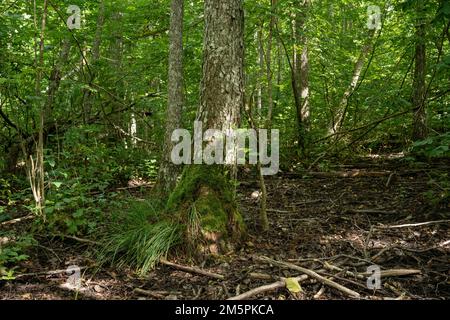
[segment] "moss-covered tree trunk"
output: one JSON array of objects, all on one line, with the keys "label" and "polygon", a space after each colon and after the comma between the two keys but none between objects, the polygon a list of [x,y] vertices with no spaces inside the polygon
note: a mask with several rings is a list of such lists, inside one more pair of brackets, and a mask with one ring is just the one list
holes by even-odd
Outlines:
[{"label": "moss-covered tree trunk", "polygon": [[[243,58],[244,54],[243,41],[243,13],[242,0],[206,0],[204,5],[205,13],[205,26],[203,56],[203,75],[201,87],[201,102],[197,115],[197,120],[203,122],[203,130],[212,129],[225,131],[238,127],[240,110],[244,103],[243,80]],[[233,178],[234,166],[226,165],[220,165],[195,164],[186,167],[179,183],[170,197],[168,206],[170,211],[175,212],[186,222],[188,242],[195,246],[194,251],[206,254],[216,254],[224,251],[226,247],[241,236],[243,229],[243,224],[235,203]],[[203,148],[207,144],[215,141],[204,142]]]}]

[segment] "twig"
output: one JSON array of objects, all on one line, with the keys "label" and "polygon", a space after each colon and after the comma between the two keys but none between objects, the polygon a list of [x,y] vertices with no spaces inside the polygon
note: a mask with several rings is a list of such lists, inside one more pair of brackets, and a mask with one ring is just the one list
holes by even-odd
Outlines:
[{"label": "twig", "polygon": [[[226,300],[245,300],[250,298],[256,295],[264,292],[271,291],[275,290],[279,288],[284,288],[286,285],[285,278],[282,278],[282,279],[273,283],[266,285],[261,286],[253,289],[241,294],[228,299]],[[299,282],[306,280],[308,277],[308,275],[303,275],[301,276],[293,278]]]},{"label": "twig", "polygon": [[[381,270],[381,272],[380,276],[383,277],[392,277],[403,276],[412,275],[421,274],[421,270],[415,269],[390,269],[388,270]],[[366,272],[365,272],[361,275],[368,276],[372,275],[372,273]]]},{"label": "twig", "polygon": [[384,226],[386,225],[379,226],[376,228],[384,229],[399,228],[412,227],[428,225],[446,223],[450,223],[450,220],[439,220],[435,221],[431,221],[418,223],[406,224],[398,225]]},{"label": "twig", "polygon": [[413,252],[420,253],[437,249],[441,248],[450,244],[450,240],[447,240],[437,245],[430,247],[422,249],[407,248],[399,246],[394,245],[389,247],[384,248],[381,250],[371,258],[372,262],[379,258],[382,254],[389,250],[396,249]]},{"label": "twig", "polygon": [[248,276],[249,278],[259,280],[271,280],[274,278],[271,275],[262,273],[250,273]]},{"label": "twig", "polygon": [[0,223],[1,226],[13,224],[23,221],[32,219],[36,218],[34,217],[36,216],[31,214],[23,217],[22,217],[10,220]]},{"label": "twig", "polygon": [[322,285],[319,291],[314,295],[314,299],[318,299],[322,296],[325,291],[325,287],[326,286]]},{"label": "twig", "polygon": [[165,299],[166,295],[171,295],[171,294],[175,295],[179,295],[182,293],[180,292],[176,292],[158,291],[152,291],[146,290],[139,288],[135,288],[133,291],[136,293],[149,296],[156,299]]},{"label": "twig", "polygon": [[381,214],[394,215],[398,212],[394,211],[388,211],[373,209],[350,209],[346,210],[346,213],[363,214]]},{"label": "twig", "polygon": [[355,298],[359,298],[360,294],[337,283],[318,274],[314,271],[286,262],[278,261],[263,256],[261,257],[257,257],[257,260],[268,263],[271,263],[280,266],[286,267],[295,270],[299,271],[308,275],[311,277],[316,279],[324,284],[325,284],[343,292],[350,296]]},{"label": "twig", "polygon": [[[383,277],[390,277],[403,276],[410,275],[421,274],[421,270],[415,269],[390,269],[388,270],[381,270],[380,272],[380,276]],[[324,267],[328,269],[329,270],[343,272],[347,275],[352,276],[359,279],[364,279],[367,277],[372,275],[372,273],[370,272],[366,272],[360,273],[349,271],[333,265],[327,262],[324,262]]]},{"label": "twig", "polygon": [[387,187],[385,188],[389,187],[390,184],[392,180],[395,175],[395,173],[391,173],[389,176],[389,177],[385,185]]},{"label": "twig", "polygon": [[58,234],[52,234],[48,236],[50,236],[63,238],[63,239],[65,238],[77,241],[83,243],[85,243],[95,245],[99,245],[100,243],[100,242],[92,240],[81,238],[74,236]]},{"label": "twig", "polygon": [[224,280],[225,278],[222,274],[213,273],[194,267],[185,266],[170,262],[164,259],[160,259],[160,263],[164,265],[165,265],[191,273],[195,273],[199,274],[213,278],[221,280]]},{"label": "twig", "polygon": [[[31,276],[36,276],[53,275],[65,273],[67,272],[67,269],[62,269],[60,270],[44,271],[40,272],[30,273],[19,274],[14,276],[16,278],[26,277]],[[80,267],[80,270],[83,270],[89,268],[87,267]]]}]

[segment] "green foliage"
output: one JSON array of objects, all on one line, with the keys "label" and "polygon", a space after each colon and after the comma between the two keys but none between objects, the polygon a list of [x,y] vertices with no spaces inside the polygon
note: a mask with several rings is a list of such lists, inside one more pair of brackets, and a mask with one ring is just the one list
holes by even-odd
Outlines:
[{"label": "green foliage", "polygon": [[428,180],[428,185],[429,189],[425,193],[425,198],[430,205],[436,208],[440,208],[447,209],[450,205],[450,177],[448,173],[443,174],[432,174],[429,181]]},{"label": "green foliage", "polygon": [[115,215],[115,219],[108,227],[104,236],[102,249],[99,254],[99,259],[102,264],[108,262],[120,268],[127,266],[134,267],[141,275],[145,275],[148,271],[152,269],[161,257],[165,256],[170,249],[180,242],[182,233],[181,226],[172,222],[161,214],[161,205],[148,202],[132,203],[130,208]]},{"label": "green foliage", "polygon": [[[7,180],[3,178],[0,178],[0,205],[5,204],[9,204],[12,195],[11,190],[10,182]],[[0,212],[1,214],[1,210]]]},{"label": "green foliage", "polygon": [[37,243],[31,235],[24,235],[16,237],[14,233],[8,232],[0,232],[0,280],[13,280],[14,269],[16,268],[17,264],[28,259],[30,257],[26,254],[26,250],[30,247]]},{"label": "green foliage", "polygon": [[450,131],[441,135],[431,136],[426,139],[414,142],[412,146],[412,154],[418,156],[422,156],[428,158],[437,158],[450,157]]}]

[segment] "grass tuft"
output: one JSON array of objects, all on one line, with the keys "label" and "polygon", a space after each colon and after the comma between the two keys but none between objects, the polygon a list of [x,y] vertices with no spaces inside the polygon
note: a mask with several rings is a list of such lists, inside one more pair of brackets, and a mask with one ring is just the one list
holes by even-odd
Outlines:
[{"label": "grass tuft", "polygon": [[170,249],[181,241],[182,233],[182,229],[180,225],[168,220],[159,213],[162,212],[147,202],[132,204],[125,214],[116,217],[104,236],[102,250],[100,251],[99,258],[101,264],[108,263],[116,267],[121,268],[127,266],[134,267],[140,275],[144,275],[154,267],[161,257],[165,257]]}]

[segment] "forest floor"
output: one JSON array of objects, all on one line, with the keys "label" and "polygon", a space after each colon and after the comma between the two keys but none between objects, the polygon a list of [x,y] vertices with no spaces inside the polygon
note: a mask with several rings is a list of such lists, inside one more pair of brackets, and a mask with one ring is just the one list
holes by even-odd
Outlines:
[{"label": "forest floor", "polygon": [[[298,277],[303,273],[288,267],[262,261],[261,256],[304,267],[359,293],[363,299],[450,299],[450,220],[450,206],[448,202],[432,207],[424,194],[438,186],[430,184],[430,175],[449,173],[450,163],[436,163],[413,168],[396,160],[365,158],[358,162],[332,167],[329,172],[286,173],[266,178],[270,231],[261,234],[255,225],[258,215],[259,196],[257,179],[249,177],[244,178],[238,193],[241,208],[248,226],[248,237],[242,247],[223,256],[218,260],[196,266],[203,270],[223,275],[223,281],[204,275],[183,271],[179,268],[160,264],[144,278],[138,276],[131,270],[99,269],[92,267],[95,263],[91,253],[94,245],[67,238],[63,241],[56,239],[43,241],[34,250],[29,261],[22,266],[23,273],[12,281],[0,281],[0,299],[225,299],[264,285],[274,283],[282,277]],[[255,299],[353,299],[349,295],[314,278],[304,277],[301,282],[302,292],[293,294],[282,286],[251,297]],[[65,271],[68,265],[81,266],[82,282],[78,293],[65,286],[68,276]],[[375,291],[367,288],[367,266],[376,265],[386,272],[381,279],[381,288]],[[409,275],[388,275],[392,269],[408,269]],[[180,257],[168,257],[170,261],[183,265],[190,265]],[[31,222],[22,222],[13,227],[18,227]]]}]

